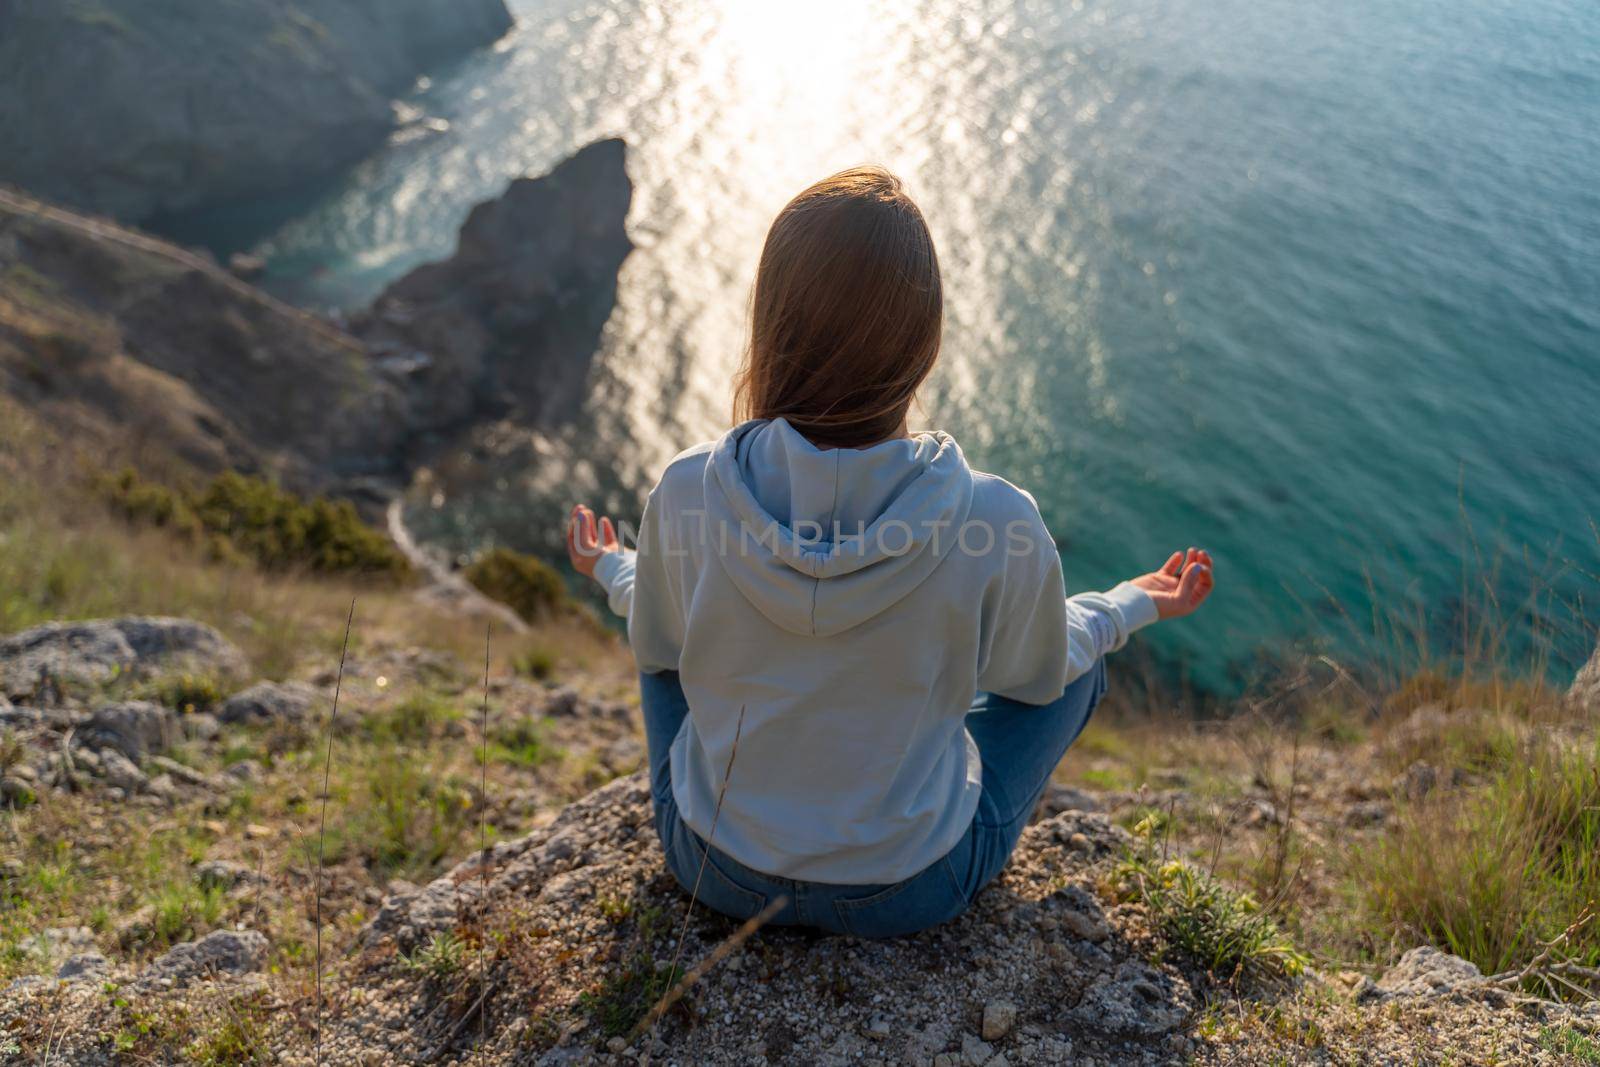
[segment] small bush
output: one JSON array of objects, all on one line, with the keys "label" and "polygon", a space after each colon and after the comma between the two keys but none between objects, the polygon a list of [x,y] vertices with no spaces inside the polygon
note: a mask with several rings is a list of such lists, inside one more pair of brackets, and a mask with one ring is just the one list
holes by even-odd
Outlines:
[{"label": "small bush", "polygon": [[0,774],[6,773],[21,764],[26,754],[25,746],[19,737],[10,729],[0,729]]},{"label": "small bush", "polygon": [[1568,1057],[1576,1063],[1600,1067],[1600,1042],[1568,1026],[1543,1026],[1539,1036],[1539,1043],[1542,1049]]},{"label": "small bush", "polygon": [[437,981],[448,980],[460,971],[466,954],[466,944],[452,932],[435,933],[428,942],[401,958],[406,969],[423,974]]},{"label": "small bush", "polygon": [[1114,871],[1115,884],[1124,897],[1144,903],[1161,934],[1176,948],[1223,981],[1239,978],[1292,978],[1302,973],[1310,962],[1279,929],[1273,920],[1249,894],[1233,892],[1210,875],[1181,860],[1163,860],[1153,842],[1155,826],[1148,818],[1135,827],[1136,844]]},{"label": "small bush", "polygon": [[549,680],[555,674],[556,658],[555,652],[543,647],[535,647],[514,658],[512,665],[514,671],[520,675],[541,681]]},{"label": "small bush", "polygon": [[130,468],[99,480],[100,489],[116,511],[132,522],[169,529],[220,560],[249,560],[267,569],[301,568],[322,573],[350,573],[399,578],[409,573],[410,565],[386,535],[363,522],[350,502],[319,497],[308,500],[263,479],[225,471],[199,492],[173,489],[144,481]]},{"label": "small bush", "polygon": [[486,596],[505,604],[526,621],[535,622],[548,617],[567,606],[567,594],[564,582],[553,568],[539,559],[504,548],[495,548],[481,556],[464,570],[463,577]]}]

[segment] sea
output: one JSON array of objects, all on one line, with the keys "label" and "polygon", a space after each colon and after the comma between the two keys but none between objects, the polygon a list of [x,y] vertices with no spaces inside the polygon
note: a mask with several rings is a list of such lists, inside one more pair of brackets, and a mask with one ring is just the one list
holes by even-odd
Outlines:
[{"label": "sea", "polygon": [[[1058,540],[1070,590],[1100,588],[1159,565],[1176,548],[1203,546],[1216,556],[1217,593],[1199,616],[1148,630],[1137,642],[1167,675],[1200,692],[1236,692],[1298,654],[1404,669],[1421,661],[1510,656],[1558,678],[1589,654],[1600,614],[1600,5],[1590,0],[728,0],[511,0],[518,27],[501,43],[428,76],[403,102],[413,121],[382,151],[247,239],[219,230],[211,241],[262,255],[270,289],[312,308],[356,308],[412,266],[448,255],[468,209],[601,136],[625,137],[635,194],[628,225],[637,248],[626,263],[575,448],[588,462],[615,466],[609,505],[635,516],[653,476],[675,452],[727,426],[729,377],[741,354],[750,285],[766,226],[789,197],[820,176],[867,161],[900,173],[931,224],[945,271],[946,329],[942,361],[913,422],[950,431],[973,462],[1031,491]],[[488,541],[544,548],[573,480],[502,473],[459,494],[442,478],[410,509],[421,531],[460,551]]]}]

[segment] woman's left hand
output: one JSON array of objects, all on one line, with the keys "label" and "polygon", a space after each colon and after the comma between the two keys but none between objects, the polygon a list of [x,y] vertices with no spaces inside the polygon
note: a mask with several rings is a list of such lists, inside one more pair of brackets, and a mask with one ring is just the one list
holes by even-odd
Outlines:
[{"label": "woman's left hand", "polygon": [[570,562],[580,574],[592,578],[599,559],[606,553],[622,551],[610,518],[605,516],[597,518],[594,512],[585,505],[580,504],[575,506],[569,518],[566,539]]}]

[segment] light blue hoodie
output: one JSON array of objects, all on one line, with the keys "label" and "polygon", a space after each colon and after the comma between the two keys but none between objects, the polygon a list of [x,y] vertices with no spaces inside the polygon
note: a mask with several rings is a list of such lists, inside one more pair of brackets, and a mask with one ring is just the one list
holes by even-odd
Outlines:
[{"label": "light blue hoodie", "polygon": [[1104,594],[1064,595],[1060,558],[1031,496],[1002,479],[970,469],[954,439],[926,432],[862,449],[818,449],[782,419],[749,422],[674,459],[648,500],[635,551],[607,554],[595,569],[614,610],[627,617],[633,652],[642,671],[677,670],[691,711],[671,750],[672,787],[684,821],[706,838],[737,730],[738,746],[715,836],[716,846],[744,865],[771,875],[836,884],[888,884],[914,874],[950,851],[972,822],[981,789],[981,761],[963,721],[977,689],[1029,703],[1048,704],[1100,656],[1121,647],[1131,632],[1157,618],[1151,598],[1127,582]]}]

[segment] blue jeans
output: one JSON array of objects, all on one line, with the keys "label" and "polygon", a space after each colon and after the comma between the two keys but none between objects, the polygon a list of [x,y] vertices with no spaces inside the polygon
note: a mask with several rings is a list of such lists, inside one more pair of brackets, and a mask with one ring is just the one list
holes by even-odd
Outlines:
[{"label": "blue jeans", "polygon": [[669,750],[689,710],[676,671],[641,675],[641,693],[648,748],[655,824],[670,872],[690,892],[699,878],[698,901],[737,920],[750,918],[781,897],[786,901],[769,921],[870,938],[899,936],[928,928],[959,915],[1004,867],[1059,761],[1083,729],[1107,688],[1103,658],[1050,705],[1030,705],[979,692],[965,721],[980,751],[983,765],[981,798],[970,828],[950,852],[920,872],[894,884],[840,885],[798,881],[757,872],[705,843],[681,820],[672,791]]}]

